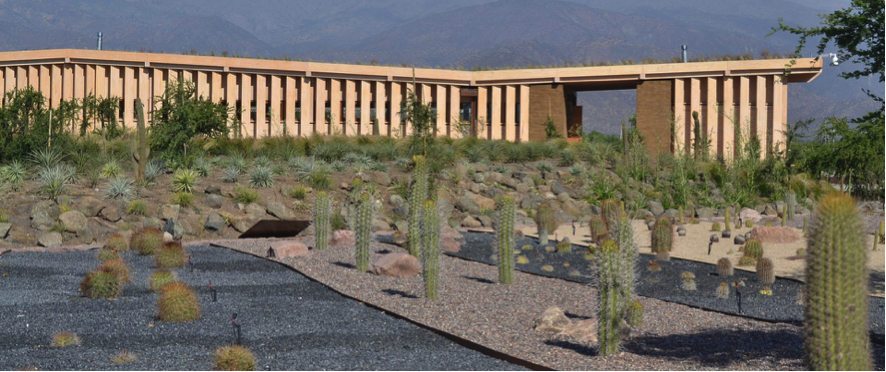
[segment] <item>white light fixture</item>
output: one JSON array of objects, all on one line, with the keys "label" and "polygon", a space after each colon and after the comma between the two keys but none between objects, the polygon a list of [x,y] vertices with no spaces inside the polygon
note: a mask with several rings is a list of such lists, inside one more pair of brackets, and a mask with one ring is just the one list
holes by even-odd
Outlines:
[{"label": "white light fixture", "polygon": [[832,58],[831,66],[838,66],[840,61],[836,53],[830,53],[826,54],[823,54],[817,57],[820,58],[827,57]]}]

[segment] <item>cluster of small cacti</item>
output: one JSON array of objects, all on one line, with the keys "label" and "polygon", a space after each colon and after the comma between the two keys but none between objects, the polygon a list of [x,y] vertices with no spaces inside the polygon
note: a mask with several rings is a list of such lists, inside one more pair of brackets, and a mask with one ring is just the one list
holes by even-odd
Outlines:
[{"label": "cluster of small cacti", "polygon": [[215,357],[214,361],[215,365],[215,370],[224,371],[254,371],[256,362],[252,353],[249,349],[238,345],[227,346],[214,350]]},{"label": "cluster of small cacti", "polygon": [[109,273],[117,277],[118,281],[121,285],[129,283],[131,280],[130,273],[130,269],[122,259],[119,258],[106,261],[99,267],[99,271]]},{"label": "cluster of small cacti", "polygon": [[186,263],[186,254],[180,242],[174,242],[166,242],[161,249],[156,252],[155,260],[157,268],[163,268],[167,269],[184,267]]},{"label": "cluster of small cacti", "polygon": [[633,301],[630,305],[627,312],[628,313],[627,320],[628,324],[632,327],[637,327],[643,323],[643,315],[644,307],[640,301]]},{"label": "cluster of small cacti", "polygon": [[793,220],[795,216],[797,203],[797,198],[796,194],[791,189],[786,193],[785,204],[786,209],[784,215],[785,219]]},{"label": "cluster of small cacti", "polygon": [[747,240],[745,244],[744,255],[752,258],[756,261],[763,257],[764,253],[762,243],[757,239],[751,239]]},{"label": "cluster of small cacti", "polygon": [[652,230],[651,245],[652,250],[656,255],[656,260],[668,261],[670,257],[670,252],[672,248],[674,231],[671,220],[665,217],[659,217]]},{"label": "cluster of small cacti", "polygon": [[109,248],[114,250],[118,252],[128,251],[130,248],[128,243],[125,238],[120,234],[114,234],[109,237],[106,244]]},{"label": "cluster of small cacti", "polygon": [[692,272],[684,271],[681,275],[681,279],[683,279],[682,288],[688,291],[692,291],[696,290],[695,276]]},{"label": "cluster of small cacti", "polygon": [[356,212],[354,217],[355,233],[355,251],[357,270],[361,272],[369,271],[370,266],[370,260],[371,226],[375,207],[374,204],[374,199],[371,194],[367,192],[362,192],[356,208]]},{"label": "cluster of small cacti", "polygon": [[122,285],[116,275],[112,273],[95,270],[88,273],[85,277],[80,286],[80,290],[86,297],[94,299],[99,298],[116,298],[122,291]]},{"label": "cluster of small cacti", "polygon": [[763,286],[760,292],[762,295],[771,296],[772,296],[773,293],[770,287],[768,286]]},{"label": "cluster of small cacti", "polygon": [[730,291],[728,282],[724,281],[721,281],[716,291],[716,297],[718,298],[725,299],[729,297],[729,293]]},{"label": "cluster of small cacti", "polygon": [[499,281],[503,284],[509,284],[513,283],[514,271],[514,255],[513,253],[515,244],[514,240],[516,211],[516,203],[513,197],[509,196],[504,196],[501,201],[501,207],[498,216],[498,226],[496,239],[498,243],[499,265]]},{"label": "cluster of small cacti", "polygon": [[537,209],[535,218],[535,222],[538,229],[540,244],[544,245],[548,243],[548,235],[555,232],[558,226],[554,213],[553,208],[549,203],[542,203]]},{"label": "cluster of small cacti", "polygon": [[157,228],[146,228],[135,231],[130,238],[130,247],[145,256],[155,254],[155,252],[161,248],[163,244],[163,234]]},{"label": "cluster of small cacti", "polygon": [[428,190],[429,186],[428,177],[428,166],[426,157],[419,155],[413,157],[414,166],[412,178],[412,186],[409,196],[409,213],[407,217],[409,242],[408,249],[410,254],[417,258],[421,258],[421,224],[423,205],[428,196]]},{"label": "cluster of small cacti", "polygon": [[715,222],[712,224],[711,231],[716,232],[717,232],[721,231],[721,227],[719,223],[717,222]]},{"label": "cluster of small cacti", "polygon": [[759,279],[761,283],[770,284],[775,282],[774,265],[772,260],[768,258],[762,258],[757,261],[756,266],[756,271]]},{"label": "cluster of small cacti", "polygon": [[166,285],[171,283],[177,281],[177,277],[174,272],[165,269],[161,269],[154,272],[151,276],[149,280],[149,289],[154,292],[160,292],[162,288]]},{"label": "cluster of small cacti", "polygon": [[200,308],[196,294],[187,284],[177,281],[166,285],[161,288],[162,293],[157,302],[158,308],[159,320],[167,322],[181,322],[192,321],[198,319],[200,315]]},{"label": "cluster of small cacti", "polygon": [[621,216],[622,212],[621,206],[614,200],[608,199],[601,202],[600,207],[601,215],[606,225],[607,231],[612,231],[616,222],[617,224],[620,216]]},{"label": "cluster of small cacti", "polygon": [[730,259],[726,257],[718,259],[717,264],[718,276],[723,277],[729,277],[733,275],[734,271],[732,263]]},{"label": "cluster of small cacti", "polygon": [[606,239],[604,238],[600,238],[601,236],[605,237],[607,233],[606,224],[605,220],[600,216],[594,216],[589,220],[589,224],[590,236],[595,242],[599,242]]},{"label": "cluster of small cacti", "polygon": [[572,251],[572,246],[569,240],[568,239],[564,239],[556,244],[557,251],[561,253],[571,253]]},{"label": "cluster of small cacti", "polygon": [[867,252],[863,233],[863,221],[851,196],[841,193],[832,193],[821,200],[809,227],[807,235],[807,245],[805,327],[805,355],[806,367],[810,370],[872,370],[868,318],[869,294],[868,285]]},{"label": "cluster of small cacti", "polygon": [[[434,300],[438,299],[437,291],[438,287],[439,258],[441,249],[441,224],[436,202],[432,200],[426,200],[423,206],[421,227],[422,245],[421,257],[422,265],[422,275],[426,290],[426,294],[429,299]],[[513,242],[511,246],[511,252],[513,247]]]},{"label": "cluster of small cacti", "polygon": [[325,191],[317,192],[313,213],[313,223],[315,231],[315,245],[317,250],[325,250],[328,248],[329,236],[329,232],[331,225],[332,204],[330,196]]}]

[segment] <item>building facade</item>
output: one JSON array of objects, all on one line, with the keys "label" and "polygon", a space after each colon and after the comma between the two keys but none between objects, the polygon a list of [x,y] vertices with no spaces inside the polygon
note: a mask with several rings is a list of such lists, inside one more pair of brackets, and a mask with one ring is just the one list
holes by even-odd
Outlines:
[{"label": "building facade", "polygon": [[787,84],[812,81],[821,71],[822,60],[800,59],[793,66],[785,59],[716,62],[474,71],[394,67],[128,52],[62,49],[0,53],[0,89],[5,93],[32,85],[48,98],[50,107],[57,107],[61,100],[81,99],[89,95],[120,98],[119,119],[129,129],[135,124],[134,100],[141,98],[149,116],[153,111],[152,98],[163,93],[167,83],[182,80],[193,82],[198,96],[233,107],[245,136],[305,136],[323,134],[407,136],[412,132],[397,113],[410,90],[423,102],[431,104],[437,112],[436,134],[451,137],[472,136],[513,141],[545,140],[544,123],[550,116],[561,133],[576,138],[581,131],[582,108],[576,105],[578,91],[637,89],[637,125],[651,151],[689,150],[693,137],[693,117],[697,117],[701,130],[709,135],[712,153],[728,154],[734,152],[735,137],[754,135],[770,150],[782,143],[787,119]]}]

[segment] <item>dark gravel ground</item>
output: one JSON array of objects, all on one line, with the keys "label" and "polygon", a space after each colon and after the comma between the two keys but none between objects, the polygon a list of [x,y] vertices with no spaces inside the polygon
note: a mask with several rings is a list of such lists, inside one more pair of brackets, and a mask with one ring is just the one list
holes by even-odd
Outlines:
[{"label": "dark gravel ground", "polygon": [[[188,249],[195,263],[195,271],[176,269],[180,279],[197,289],[203,312],[200,320],[186,323],[163,323],[156,319],[156,294],[146,290],[147,279],[154,269],[153,257],[141,257],[129,251],[123,255],[133,271],[133,279],[118,300],[92,300],[81,297],[78,288],[85,273],[97,266],[96,251],[64,253],[7,253],[0,257],[0,370],[34,369],[51,370],[206,370],[212,368],[213,349],[235,342],[231,321],[232,314],[237,312],[244,344],[255,353],[258,369],[293,370],[511,370],[522,368],[460,346],[430,331],[343,297],[280,264],[223,248],[193,247]],[[82,340],[82,345],[59,349],[50,347],[51,335],[61,331],[75,332]],[[139,356],[136,362],[119,365],[111,363],[113,355],[127,349]],[[210,302],[209,281],[218,292],[218,302]]]},{"label": "dark gravel ground", "polygon": [[[718,277],[716,265],[694,261],[678,259],[663,262],[657,261],[662,270],[658,272],[646,271],[650,261],[654,261],[654,256],[642,253],[638,259],[640,276],[637,283],[636,294],[730,314],[739,314],[735,287],[731,287],[728,300],[716,298],[716,291],[722,280],[731,284],[739,278],[747,285],[738,289],[741,293],[741,315],[772,321],[802,325],[804,307],[798,303],[798,294],[804,286],[802,282],[790,279],[777,278],[775,283],[770,285],[772,296],[761,294],[762,286],[755,273],[735,269],[734,277],[724,278]],[[515,249],[528,259],[529,263],[516,265],[517,269],[525,272],[584,283],[591,283],[592,263],[586,258],[587,248],[573,245],[571,254],[545,250],[546,246],[541,246],[536,238],[526,237],[517,241]],[[463,232],[465,241],[459,253],[445,253],[452,256],[497,265],[497,256],[492,247],[495,235],[487,233]],[[870,297],[869,309],[872,341],[884,344],[884,298]],[[679,276],[685,271],[694,272],[697,290],[688,291],[681,288],[682,280]],[[550,241],[547,247],[552,247],[556,244]]]}]

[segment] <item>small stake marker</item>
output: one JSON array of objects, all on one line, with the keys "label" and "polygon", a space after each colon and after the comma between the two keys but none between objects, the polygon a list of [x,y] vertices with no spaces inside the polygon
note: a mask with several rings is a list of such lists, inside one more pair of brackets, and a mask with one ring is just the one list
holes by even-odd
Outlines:
[{"label": "small stake marker", "polygon": [[573,235],[576,235],[576,227],[574,221],[572,225]]},{"label": "small stake marker", "polygon": [[194,269],[194,266],[190,254],[188,257],[188,263],[190,272],[193,273]]},{"label": "small stake marker", "polygon": [[217,291],[214,289],[212,284],[210,280],[209,285],[209,290],[210,288],[212,302],[217,302]]},{"label": "small stake marker", "polygon": [[711,241],[710,243],[709,241],[708,251],[708,255],[712,254],[711,253],[712,245],[713,245],[713,241]]},{"label": "small stake marker", "polygon": [[232,325],[235,333],[236,339],[236,345],[241,345],[241,330],[240,325],[236,323],[237,315],[239,314],[235,313],[234,313],[232,317]]},{"label": "small stake marker", "polygon": [[739,289],[739,282],[737,281],[736,280],[735,284],[738,309],[739,314],[742,314],[741,303],[741,293]]},{"label": "small stake marker", "polygon": [[269,248],[267,255],[268,258],[275,258],[275,252],[273,248]]}]

